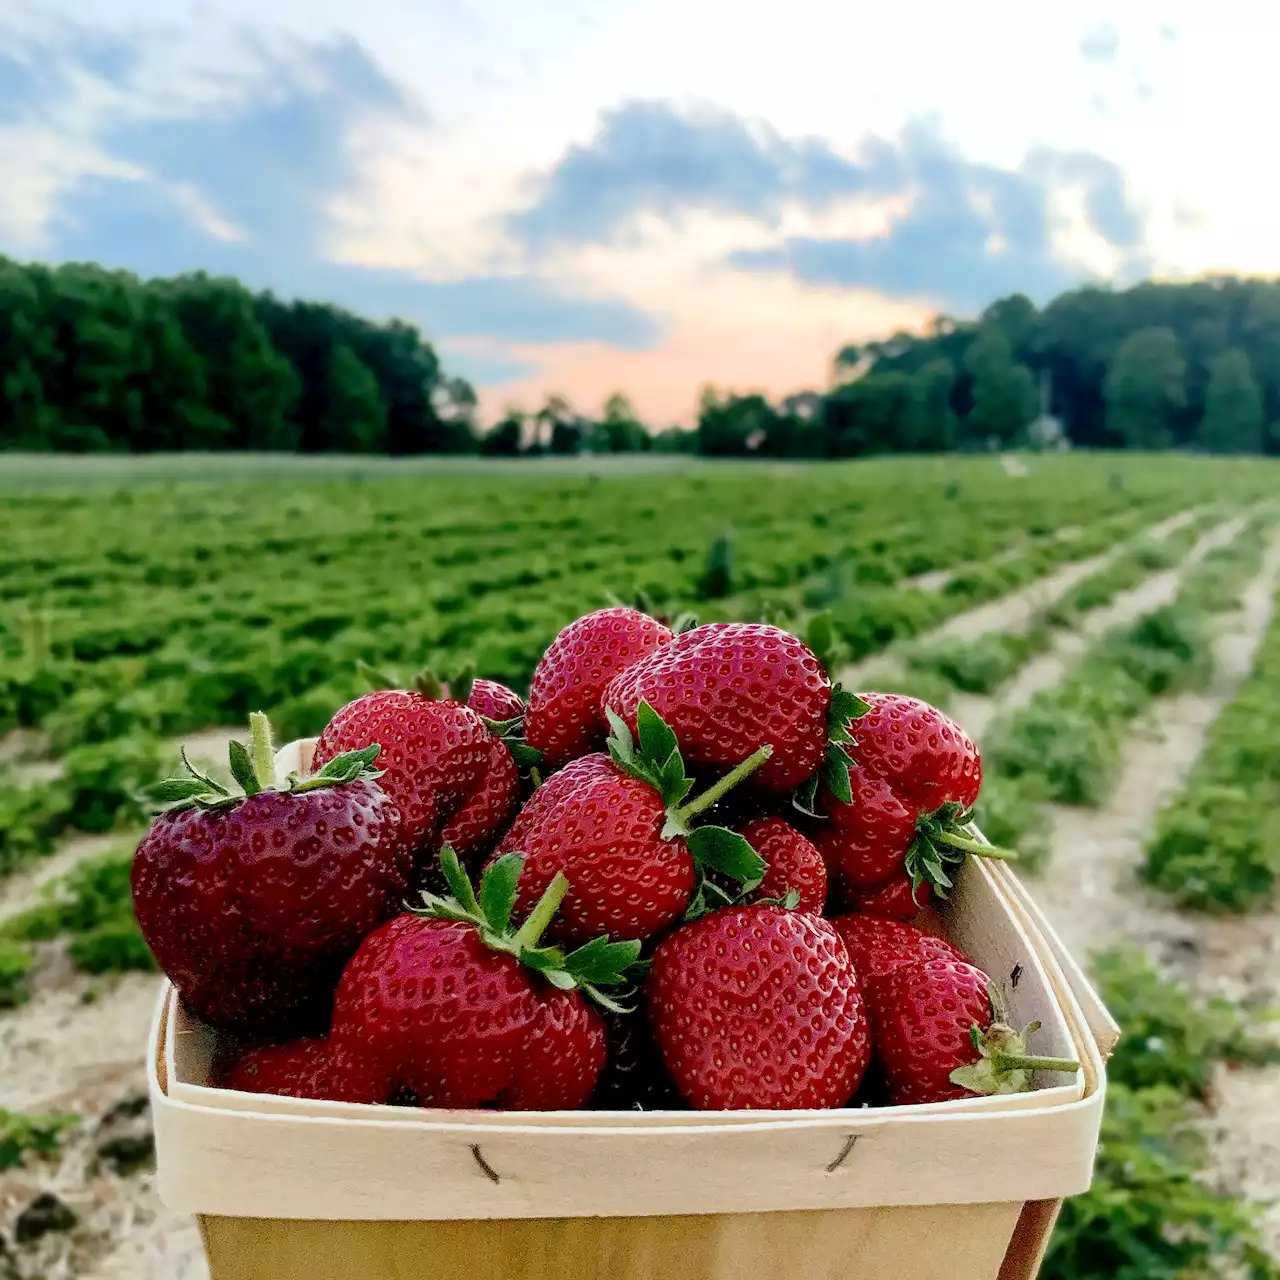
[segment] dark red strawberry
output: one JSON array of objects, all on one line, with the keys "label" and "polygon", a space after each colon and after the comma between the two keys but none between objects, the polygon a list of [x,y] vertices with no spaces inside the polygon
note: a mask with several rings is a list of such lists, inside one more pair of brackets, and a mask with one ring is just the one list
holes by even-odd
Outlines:
[{"label": "dark red strawberry", "polygon": [[473,681],[465,703],[487,720],[503,722],[521,717],[524,713],[524,702],[517,693],[501,683],[478,677]]},{"label": "dark red strawberry", "polygon": [[[439,685],[428,685],[426,690],[381,690],[364,695],[340,709],[326,726],[316,746],[312,768],[318,768],[337,755],[376,743],[384,744],[378,759],[382,772],[380,784],[401,809],[406,843],[413,853],[421,882],[437,864],[442,831],[484,786],[492,770],[495,738],[476,712],[455,700],[431,696]],[[489,796],[476,812],[491,814],[496,824],[491,834],[495,839],[507,814],[506,807]],[[470,819],[464,833],[475,848],[483,847],[484,837]],[[512,783],[511,802],[516,794]]]},{"label": "dark red strawberry", "polygon": [[325,1096],[325,1078],[328,1061],[328,1041],[326,1036],[315,1036],[277,1044],[259,1045],[241,1052],[219,1076],[218,1083],[223,1088],[251,1093],[293,1096],[301,1098],[321,1098]]},{"label": "dark red strawberry", "polygon": [[173,806],[156,818],[136,852],[132,868],[133,907],[146,942],[191,1012],[217,1028],[285,1040],[324,1026],[341,969],[368,933],[398,911],[408,888],[411,861],[402,842],[400,813],[371,770],[377,747],[331,759],[317,775],[286,790],[275,790],[273,757],[266,717],[253,715],[253,757],[240,743],[231,743],[232,771],[245,794],[235,794],[199,774],[159,784],[157,798]]},{"label": "dark red strawberry", "polygon": [[583,991],[603,1001],[598,985],[619,983],[638,956],[639,944],[597,940],[569,955],[538,943],[569,885],[558,876],[517,931],[510,924],[520,866],[519,858],[501,858],[487,870],[476,895],[451,850],[446,847],[441,861],[454,898],[425,897],[424,913],[399,916],[368,937],[345,969],[336,997],[331,1037],[336,1048],[349,1055],[367,1076],[377,1076],[384,1103],[408,1090],[423,1106],[461,1108],[495,1105],[518,1109],[561,1109],[581,1106],[590,1094],[604,1060],[604,1031],[598,1015],[583,1002]]},{"label": "dark red strawberry", "polygon": [[915,919],[921,908],[928,903],[932,890],[928,883],[913,884],[911,877],[904,872],[891,881],[874,889],[864,890],[846,888],[840,895],[841,902],[847,910],[904,922]]},{"label": "dark red strawberry", "polygon": [[1040,1027],[1035,1022],[1019,1033],[1007,1023],[998,992],[983,971],[961,959],[935,958],[899,965],[871,985],[867,992],[877,1058],[888,1083],[891,1104],[902,1105],[941,1102],[970,1096],[1027,1091],[1034,1070],[1076,1073],[1080,1064],[1071,1060],[1033,1057],[1026,1053],[1026,1038]]},{"label": "dark red strawberry", "polygon": [[517,817],[499,849],[525,858],[520,887],[520,904],[526,911],[559,872],[573,885],[552,930],[557,937],[580,942],[602,933],[624,939],[644,939],[672,925],[686,912],[696,885],[699,866],[711,867],[738,882],[759,881],[765,866],[742,836],[717,826],[691,827],[692,819],[769,758],[764,747],[695,799],[686,800],[690,789],[674,734],[645,704],[640,711],[639,747],[619,720],[609,741],[611,756],[595,754],[577,759],[539,786]]},{"label": "dark red strawberry", "polygon": [[603,747],[607,730],[599,705],[606,685],[618,673],[673,640],[671,629],[633,608],[615,607],[588,614],[565,627],[553,641],[534,670],[524,722],[527,744],[541,752],[545,769],[552,770]]},{"label": "dark red strawberry", "polygon": [[830,922],[845,943],[864,991],[874,982],[900,966],[930,959],[964,960],[964,956],[951,943],[911,924],[879,916],[851,913],[832,918]]},{"label": "dark red strawberry", "polygon": [[589,1103],[592,1109],[627,1111],[687,1110],[688,1106],[669,1076],[643,1010],[622,1013],[606,1011],[602,1014],[606,1029],[607,1059]]},{"label": "dark red strawberry", "polygon": [[443,829],[441,836],[442,843],[450,845],[464,862],[472,865],[490,852],[507,829],[519,805],[520,781],[517,766],[507,745],[495,736],[489,743],[489,768],[479,786]]},{"label": "dark red strawberry", "polygon": [[646,1001],[651,1025],[670,1075],[695,1109],[803,1109],[845,1106],[857,1089],[870,1058],[869,1024],[852,962],[843,943],[827,921],[811,915],[770,905],[758,904],[720,909],[679,929],[657,946],[646,986]]},{"label": "dark red strawberry", "polygon": [[950,873],[968,854],[1011,856],[982,843],[965,831],[981,785],[981,760],[976,746],[952,720],[934,706],[904,695],[868,693],[859,697],[867,710],[845,723],[846,739],[852,734],[854,762],[822,779],[822,795],[827,819],[816,826],[814,839],[843,898],[861,910],[909,918],[931,890],[943,896],[952,884]]},{"label": "dark red strawberry", "polygon": [[638,705],[646,700],[674,731],[689,764],[728,768],[764,743],[774,748],[771,760],[755,775],[755,784],[770,791],[791,791],[817,771],[828,751],[832,685],[814,654],[797,638],[774,626],[754,623],[715,623],[692,628],[617,675],[603,692],[601,708],[617,712],[634,732]]},{"label": "dark red strawberry", "polygon": [[825,863],[816,847],[796,829],[779,817],[765,816],[754,820],[741,827],[741,834],[764,860],[767,869],[759,886],[751,892],[749,900],[784,899],[792,889],[799,895],[797,909],[819,915],[823,913],[827,897],[827,876]]}]

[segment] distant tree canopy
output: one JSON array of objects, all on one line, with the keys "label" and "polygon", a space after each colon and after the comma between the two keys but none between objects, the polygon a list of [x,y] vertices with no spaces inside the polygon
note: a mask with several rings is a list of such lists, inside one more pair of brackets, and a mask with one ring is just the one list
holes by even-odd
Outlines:
[{"label": "distant tree canopy", "polygon": [[1122,292],[1093,286],[1064,293],[1040,311],[1026,296],[1014,295],[991,304],[975,322],[938,316],[927,335],[897,333],[882,341],[842,346],[833,358],[834,385],[818,398],[819,411],[800,422],[791,406],[796,396],[773,407],[757,395],[704,391],[697,446],[702,454],[751,453],[806,457],[846,457],[888,452],[1023,446],[1038,439],[1030,429],[1039,412],[1038,382],[1046,374],[1051,392],[1049,411],[1059,419],[1065,440],[1080,447],[1152,449],[1189,446],[1215,452],[1280,452],[1280,281],[1225,277],[1180,284],[1145,283]]},{"label": "distant tree canopy", "polygon": [[[87,264],[22,265],[0,257],[0,449],[133,451],[219,449],[410,454],[477,451],[496,456],[654,451],[782,458],[856,457],[879,453],[1022,447],[1053,438],[1090,449],[1192,447],[1214,452],[1280,452],[1280,281],[1224,277],[1179,284],[1145,283],[1125,291],[1090,286],[1062,294],[1041,311],[1022,294],[999,299],[972,322],[939,315],[924,334],[895,333],[885,340],[842,346],[832,359],[833,385],[771,402],[765,395],[703,388],[696,429],[645,425],[624,393],[611,395],[597,420],[581,415],[559,394],[532,413],[514,406],[485,430],[477,421],[477,394],[465,380],[445,374],[431,344],[402,320],[376,324],[332,305],[255,294],[233,279],[194,274],[153,281]],[[1061,427],[1039,414],[1041,385],[1050,388],[1048,410]]]}]

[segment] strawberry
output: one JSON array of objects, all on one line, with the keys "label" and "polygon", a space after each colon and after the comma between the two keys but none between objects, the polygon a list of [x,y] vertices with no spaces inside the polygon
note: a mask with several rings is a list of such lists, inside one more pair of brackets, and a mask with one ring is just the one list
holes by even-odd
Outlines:
[{"label": "strawberry", "polygon": [[323,1025],[340,972],[365,935],[397,912],[408,887],[411,861],[401,839],[401,815],[370,767],[379,747],[334,757],[312,778],[277,791],[274,786],[274,759],[266,717],[251,716],[253,750],[233,741],[230,748],[231,768],[243,794],[235,793],[188,767],[191,776],[160,783],[154,794],[172,807],[157,817],[137,849],[131,870],[134,911],[146,942],[189,1009],[215,1027],[282,1040]]},{"label": "strawberry", "polygon": [[441,842],[451,846],[462,860],[471,863],[488,854],[506,830],[518,807],[520,794],[520,778],[516,762],[507,744],[501,738],[491,737],[488,749],[488,769],[477,788],[441,831]]},{"label": "strawberry", "polygon": [[[336,755],[381,742],[381,785],[401,809],[406,843],[414,855],[418,882],[422,884],[437,864],[443,831],[476,798],[476,807],[460,818],[459,834],[469,853],[480,851],[498,835],[516,801],[518,781],[510,769],[495,765],[496,747],[505,750],[475,711],[455,699],[439,697],[440,683],[425,677],[419,689],[379,689],[350,702],[335,714],[322,733],[315,748],[313,767],[320,767]],[[503,776],[494,780],[495,766]]]},{"label": "strawberry", "polygon": [[978,841],[964,831],[979,793],[982,773],[979,751],[966,734],[943,712],[922,701],[902,695],[868,693],[857,700],[867,709],[844,724],[846,741],[855,741],[856,762],[824,776],[821,787],[827,818],[813,836],[842,895],[864,912],[877,912],[909,919],[932,891],[943,897],[952,884],[950,873],[968,854],[1004,857],[1013,856]]},{"label": "strawberry", "polygon": [[[688,630],[615,676],[603,692],[602,710],[618,714],[635,733],[639,703],[647,701],[672,728],[690,764],[727,768],[764,743],[772,746],[772,757],[755,777],[755,785],[770,791],[791,791],[817,771],[828,753],[833,687],[814,654],[799,639],[771,625],[750,623],[714,623]],[[837,728],[855,708],[842,697]]]},{"label": "strawberry", "polygon": [[378,1100],[386,1102],[408,1090],[424,1106],[462,1108],[492,1105],[514,1109],[561,1109],[581,1106],[591,1092],[604,1061],[604,1030],[598,1015],[584,1002],[584,994],[609,1004],[598,985],[622,982],[638,955],[639,945],[597,939],[570,955],[538,942],[569,886],[563,876],[556,877],[518,931],[510,923],[521,866],[519,858],[501,857],[486,870],[476,894],[452,850],[446,846],[440,861],[454,897],[425,896],[421,914],[400,915],[366,938],[342,975],[335,1001],[331,1039],[365,1077],[378,1079]]},{"label": "strawberry", "polygon": [[616,675],[673,639],[670,628],[633,608],[615,607],[588,614],[565,627],[554,639],[533,672],[525,718],[525,736],[529,746],[541,751],[546,769],[556,770],[570,761],[602,748],[606,734],[606,722],[600,712],[600,699],[608,682]]},{"label": "strawberry", "polygon": [[867,989],[877,1057],[887,1080],[892,1105],[940,1102],[972,1096],[1028,1091],[1034,1070],[1076,1073],[1080,1065],[1073,1060],[1032,1057],[1026,1053],[1026,1038],[1040,1027],[1035,1022],[1019,1033],[1008,1025],[999,993],[984,972],[966,961],[949,958],[932,958],[897,965]]},{"label": "strawberry", "polygon": [[486,720],[502,722],[519,718],[524,715],[524,703],[518,694],[501,683],[482,678],[473,680],[465,703]]},{"label": "strawberry", "polygon": [[832,918],[830,923],[845,943],[864,991],[869,991],[871,984],[900,966],[928,959],[964,960],[964,956],[950,943],[911,924],[878,916],[851,913]]},{"label": "strawberry", "polygon": [[827,897],[827,875],[825,863],[818,849],[804,836],[780,817],[765,816],[754,819],[741,827],[741,834],[763,859],[767,868],[759,886],[751,892],[749,900],[772,899],[785,899],[790,891],[798,893],[798,910],[818,915],[823,913]]},{"label": "strawberry", "polygon": [[292,1096],[302,1098],[322,1098],[325,1091],[325,1077],[328,1065],[328,1041],[326,1036],[314,1036],[277,1044],[260,1045],[246,1050],[233,1059],[228,1067],[218,1073],[218,1085],[223,1088],[251,1093]]},{"label": "strawberry", "polygon": [[646,703],[639,711],[639,746],[619,719],[609,740],[611,756],[592,754],[575,760],[535,790],[499,847],[503,852],[523,855],[524,868],[519,891],[523,910],[562,872],[572,885],[554,929],[556,937],[579,942],[602,933],[625,939],[644,939],[674,924],[691,904],[701,866],[746,883],[759,882],[766,867],[742,836],[718,826],[691,827],[691,820],[768,759],[769,749],[763,747],[697,798],[686,800],[691,786],[673,733]]},{"label": "strawberry", "polygon": [[871,1045],[868,1020],[853,965],[836,931],[822,918],[765,903],[725,908],[682,927],[659,943],[644,990],[650,1023],[669,1072],[686,1099],[697,1109],[805,1109],[841,1107],[853,1096],[868,1065]]}]

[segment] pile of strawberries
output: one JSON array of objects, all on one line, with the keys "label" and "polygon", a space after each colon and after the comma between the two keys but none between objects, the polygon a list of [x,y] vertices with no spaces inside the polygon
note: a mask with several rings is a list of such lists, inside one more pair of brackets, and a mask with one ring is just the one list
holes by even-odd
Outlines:
[{"label": "pile of strawberries", "polygon": [[443,1108],[787,1109],[932,1102],[1027,1088],[1033,1070],[1075,1071],[1074,1062],[1030,1057],[989,978],[942,938],[910,922],[967,855],[994,853],[965,830],[982,778],[975,744],[941,712],[911,697],[843,692],[804,643],[773,625],[737,623],[694,626],[678,634],[647,614],[619,606],[582,617],[560,632],[534,671],[527,705],[510,689],[485,679],[375,691],[338,710],[317,742],[311,775],[277,787],[269,725],[254,715],[251,745],[231,744],[235,791],[194,770],[157,788],[165,807],[138,848],[132,872],[136,915],[149,945],[190,1011],[220,1032],[219,1084],[252,1092]]}]

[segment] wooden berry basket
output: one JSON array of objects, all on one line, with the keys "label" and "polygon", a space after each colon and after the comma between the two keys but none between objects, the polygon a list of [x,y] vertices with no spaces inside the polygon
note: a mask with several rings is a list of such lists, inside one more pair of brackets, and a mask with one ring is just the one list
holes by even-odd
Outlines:
[{"label": "wooden berry basket", "polygon": [[[171,1207],[199,1215],[214,1280],[427,1280],[470,1280],[483,1273],[514,1280],[765,1280],[834,1276],[873,1280],[1027,1280],[1036,1273],[1062,1198],[1088,1187],[1106,1090],[1104,1060],[1116,1033],[1099,1001],[1011,874],[970,859],[939,925],[992,976],[1020,975],[1008,993],[1017,1021],[1042,1020],[1037,1051],[1081,1060],[1076,1081],[1023,1094],[916,1107],[774,1113],[444,1112],[265,1097],[214,1089],[207,1084],[213,1036],[186,1013],[166,983],[157,1010],[149,1059],[161,1196]],[[307,762],[309,742],[281,751],[283,772]]]}]

